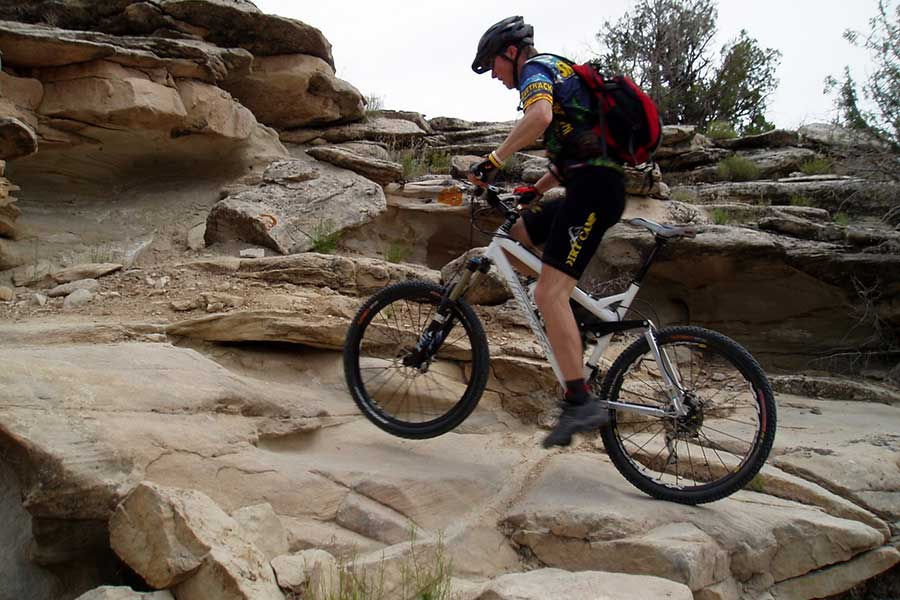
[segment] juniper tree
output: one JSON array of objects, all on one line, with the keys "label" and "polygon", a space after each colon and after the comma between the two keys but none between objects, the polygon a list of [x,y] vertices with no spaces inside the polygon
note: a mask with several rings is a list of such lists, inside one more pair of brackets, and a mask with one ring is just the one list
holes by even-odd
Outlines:
[{"label": "juniper tree", "polygon": [[602,48],[600,59],[611,71],[627,73],[658,102],[664,124],[696,124],[704,127],[714,121],[726,123],[742,133],[752,133],[772,128],[765,118],[767,103],[778,82],[775,75],[781,56],[779,51],[763,47],[745,31],[721,47],[717,55],[712,46],[716,34],[717,10],[715,0],[641,0],[617,22],[606,21],[597,36]]}]

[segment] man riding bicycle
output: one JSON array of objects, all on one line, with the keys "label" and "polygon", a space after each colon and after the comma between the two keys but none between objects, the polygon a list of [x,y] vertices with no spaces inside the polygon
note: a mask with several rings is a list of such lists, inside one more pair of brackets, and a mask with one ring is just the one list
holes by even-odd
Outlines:
[{"label": "man riding bicycle", "polygon": [[[469,172],[469,180],[482,186],[492,181],[505,160],[543,136],[551,168],[533,187],[519,189],[521,203],[536,203],[517,222],[511,230],[511,237],[529,246],[543,245],[542,266],[535,291],[535,301],[543,317],[549,341],[566,382],[563,410],[558,423],[544,441],[545,447],[570,445],[573,434],[601,427],[608,419],[607,412],[590,392],[583,374],[583,345],[569,301],[574,288],[597,249],[606,230],[621,219],[625,202],[623,165],[607,156],[604,146],[592,129],[597,118],[591,93],[572,69],[571,63],[557,56],[538,53],[533,45],[533,27],[525,23],[521,16],[512,16],[488,28],[480,40],[472,69],[479,74],[490,71],[509,89],[518,89],[524,115],[501,145]],[[565,199],[538,203],[544,193],[561,182],[565,187]]]}]

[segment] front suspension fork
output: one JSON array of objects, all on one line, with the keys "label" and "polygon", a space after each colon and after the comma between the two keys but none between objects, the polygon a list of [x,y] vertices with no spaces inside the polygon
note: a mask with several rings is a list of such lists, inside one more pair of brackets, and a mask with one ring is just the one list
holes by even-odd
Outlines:
[{"label": "front suspension fork", "polygon": [[437,352],[449,334],[455,324],[455,320],[452,315],[451,308],[480,277],[489,270],[491,264],[489,258],[481,256],[470,259],[460,279],[443,295],[433,318],[417,342],[415,351],[408,356],[403,361],[405,365],[421,369]]}]

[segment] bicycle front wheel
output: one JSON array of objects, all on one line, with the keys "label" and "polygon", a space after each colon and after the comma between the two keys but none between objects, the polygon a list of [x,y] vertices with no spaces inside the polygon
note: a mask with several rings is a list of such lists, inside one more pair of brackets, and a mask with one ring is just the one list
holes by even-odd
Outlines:
[{"label": "bicycle front wheel", "polygon": [[672,327],[656,331],[657,345],[670,364],[685,393],[686,415],[677,416],[673,410],[660,368],[645,337],[635,341],[616,359],[603,383],[600,396],[612,402],[631,406],[611,410],[610,426],[601,432],[610,459],[623,476],[644,492],[659,499],[687,504],[697,504],[718,500],[742,488],[755,476],[766,461],[774,440],[776,424],[776,407],[767,377],[753,357],[736,342],[718,333],[697,327]]},{"label": "bicycle front wheel", "polygon": [[435,319],[444,291],[439,285],[421,281],[409,281],[392,285],[378,292],[365,302],[353,320],[347,334],[343,353],[345,377],[353,399],[366,417],[381,429],[396,436],[415,439],[436,437],[455,428],[472,412],[480,399],[487,381],[489,365],[489,349],[482,325],[471,307],[461,300],[450,305],[448,314],[440,317],[443,324],[440,342],[429,341],[429,352],[422,352],[426,330]]}]

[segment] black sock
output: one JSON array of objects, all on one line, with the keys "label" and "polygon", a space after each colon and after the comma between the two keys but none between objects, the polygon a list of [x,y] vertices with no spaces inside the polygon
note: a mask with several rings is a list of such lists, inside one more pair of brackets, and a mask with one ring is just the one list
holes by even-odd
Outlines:
[{"label": "black sock", "polygon": [[589,394],[589,389],[583,378],[566,381],[566,390],[564,398],[565,401],[574,404],[583,404],[588,400]]}]

